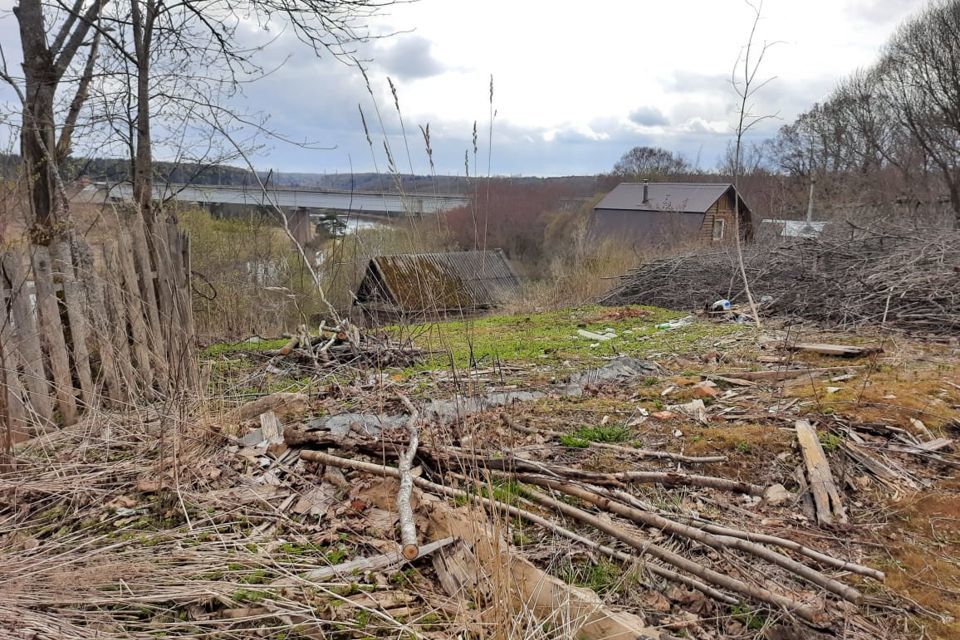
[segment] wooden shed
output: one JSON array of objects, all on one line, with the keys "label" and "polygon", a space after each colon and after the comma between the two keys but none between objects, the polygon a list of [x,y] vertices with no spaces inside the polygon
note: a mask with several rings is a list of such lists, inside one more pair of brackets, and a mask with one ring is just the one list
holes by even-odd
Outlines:
[{"label": "wooden shed", "polygon": [[440,318],[478,315],[498,307],[518,292],[520,282],[501,249],[496,250],[392,255],[374,257],[369,261],[364,276],[355,294],[354,308],[370,323],[415,322]]},{"label": "wooden shed", "polygon": [[595,207],[592,229],[595,238],[611,237],[625,239],[636,246],[651,247],[694,245],[715,245],[733,241],[735,202],[739,199],[741,238],[746,239],[752,238],[752,213],[731,183],[644,183],[621,183],[603,198]]}]

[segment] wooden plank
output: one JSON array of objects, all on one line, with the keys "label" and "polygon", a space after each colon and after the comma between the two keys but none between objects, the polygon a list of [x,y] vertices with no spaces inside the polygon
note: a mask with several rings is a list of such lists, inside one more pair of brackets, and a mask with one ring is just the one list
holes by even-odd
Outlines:
[{"label": "wooden plank", "polygon": [[916,448],[926,452],[934,452],[952,446],[954,442],[953,439],[941,437],[918,445]]},{"label": "wooden plank", "polygon": [[825,454],[814,428],[809,422],[801,420],[795,423],[795,428],[805,463],[808,481],[814,500],[818,522],[823,525],[844,524],[848,521]]},{"label": "wooden plank", "polygon": [[842,443],[842,448],[846,454],[870,472],[880,481],[895,490],[899,489],[901,484],[913,490],[917,490],[921,488],[907,472],[897,469],[890,465],[885,463],[870,453],[864,446],[851,442]]},{"label": "wooden plank", "polygon": [[71,365],[60,314],[59,301],[53,288],[51,259],[47,246],[34,246],[31,251],[31,260],[36,291],[36,303],[39,315],[43,341],[46,346],[49,359],[55,395],[63,424],[68,427],[77,421],[78,411],[71,370]]},{"label": "wooden plank", "polygon": [[[102,250],[106,269],[103,281],[103,295],[107,318],[107,327],[111,328],[110,339],[117,368],[117,375],[121,385],[127,389],[128,398],[135,398],[135,391],[141,383],[141,377],[137,375],[133,367],[129,344],[127,306],[123,294],[123,282],[117,248],[110,244],[104,244]],[[143,310],[134,304],[134,312],[139,315]]]},{"label": "wooden plank", "polygon": [[161,353],[167,365],[171,380],[175,374],[179,377],[180,371],[176,369],[180,360],[179,327],[179,317],[175,303],[172,267],[165,224],[157,232],[149,237],[149,241],[156,274],[156,287],[158,306],[162,325],[164,330],[165,350]]},{"label": "wooden plank", "polygon": [[129,386],[121,383],[117,360],[113,344],[113,332],[104,298],[104,285],[99,275],[92,275],[87,288],[87,297],[93,337],[96,343],[96,348],[99,359],[99,378],[102,382],[103,393],[114,407],[127,403]]},{"label": "wooden plank", "polygon": [[52,425],[54,405],[45,371],[39,332],[35,312],[27,292],[28,284],[27,271],[24,267],[25,257],[22,251],[17,249],[7,249],[0,256],[10,288],[12,314],[16,329],[17,345],[21,360],[25,385],[27,392],[30,406],[45,427]]},{"label": "wooden plank", "polygon": [[64,240],[56,240],[49,246],[55,278],[60,277],[69,326],[70,341],[73,355],[73,365],[80,385],[82,402],[90,408],[96,404],[96,393],[92,378],[88,345],[89,331],[85,296],[82,288],[76,279],[73,257],[70,244]]},{"label": "wooden plank", "polygon": [[814,353],[825,355],[843,357],[860,357],[878,353],[882,353],[883,349],[878,346],[862,346],[819,343],[797,343],[787,346],[787,350]]},{"label": "wooden plank", "polygon": [[3,412],[4,424],[0,425],[4,431],[3,437],[6,441],[4,448],[7,452],[18,439],[18,434],[28,434],[26,409],[23,402],[23,388],[19,378],[19,358],[14,348],[18,341],[14,333],[14,327],[9,307],[11,293],[8,289],[0,266],[0,399],[3,403]]},{"label": "wooden plank", "polygon": [[161,384],[165,384],[166,376],[166,341],[157,300],[157,293],[154,278],[150,275],[154,270],[150,250],[145,233],[143,219],[137,212],[123,220],[127,225],[132,253],[136,263],[136,272],[139,278],[140,298],[142,302],[151,341],[149,347],[158,356],[154,358],[155,376]]},{"label": "wooden plank", "polygon": [[81,238],[75,238],[73,246],[74,267],[78,284],[81,286],[86,303],[87,324],[92,348],[99,364],[99,369],[91,372],[94,376],[94,382],[99,394],[106,397],[112,405],[117,406],[126,400],[126,385],[120,384],[112,341],[112,335],[103,298],[103,289],[102,268],[98,271],[95,267],[94,255],[90,246]]},{"label": "wooden plank", "polygon": [[171,367],[176,367],[178,383],[192,390],[196,378],[193,363],[192,337],[187,331],[189,308],[189,300],[185,294],[186,279],[183,273],[183,258],[181,246],[181,235],[175,223],[165,223],[166,233],[165,257],[167,261],[167,283],[170,287],[171,319]]},{"label": "wooden plank", "polygon": [[118,240],[119,253],[113,253],[112,248],[106,258],[118,265],[117,277],[114,282],[120,299],[125,306],[126,316],[129,321],[133,351],[144,387],[149,388],[153,385],[155,368],[165,369],[165,363],[157,361],[152,352],[152,337],[149,330],[147,306],[143,299],[135,264],[131,240],[122,233]]},{"label": "wooden plank", "polygon": [[713,375],[749,381],[753,381],[776,382],[806,376],[817,376],[832,372],[845,371],[861,367],[863,365],[852,365],[845,367],[807,368],[803,369],[787,369],[752,371],[733,371],[719,372]]},{"label": "wooden plank", "polygon": [[478,581],[481,574],[478,561],[469,548],[462,540],[457,540],[451,548],[432,556],[432,562],[438,581],[443,589],[450,597],[459,598],[473,599],[478,586]]},{"label": "wooden plank", "polygon": [[187,337],[190,356],[189,362],[190,366],[189,370],[191,387],[200,392],[200,377],[196,354],[196,329],[193,310],[192,275],[192,265],[191,242],[189,234],[181,230],[180,234],[181,242],[181,265],[183,276],[183,281],[181,288],[183,299],[184,321],[184,330]]}]

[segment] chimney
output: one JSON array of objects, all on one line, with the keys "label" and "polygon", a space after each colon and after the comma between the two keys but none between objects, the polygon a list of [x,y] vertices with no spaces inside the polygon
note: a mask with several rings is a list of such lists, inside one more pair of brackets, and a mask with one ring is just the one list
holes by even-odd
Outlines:
[{"label": "chimney", "polygon": [[642,204],[647,204],[649,201],[649,190],[648,179],[644,179],[643,181]]}]

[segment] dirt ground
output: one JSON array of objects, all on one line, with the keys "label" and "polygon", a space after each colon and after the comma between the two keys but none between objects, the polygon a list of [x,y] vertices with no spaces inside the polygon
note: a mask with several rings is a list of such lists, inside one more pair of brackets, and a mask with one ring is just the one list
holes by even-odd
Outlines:
[{"label": "dirt ground", "polygon": [[[272,392],[288,393],[271,411],[286,431],[330,434],[332,416],[401,414],[401,393],[423,408],[419,476],[465,492],[461,498],[414,492],[421,543],[441,537],[436,514],[451,510],[505,542],[505,552],[555,580],[594,592],[605,611],[634,616],[661,638],[960,638],[960,489],[956,438],[960,430],[960,350],[956,345],[876,333],[845,335],[792,327],[753,328],[698,320],[657,329],[681,316],[657,310],[590,308],[552,315],[499,318],[423,330],[417,338],[425,348],[444,342],[449,350],[410,368],[308,377],[302,371],[263,373],[262,344],[207,350],[212,387],[236,400],[98,414],[69,429],[19,446],[14,469],[0,474],[0,630],[10,638],[369,638],[557,638],[592,637],[583,619],[514,606],[504,577],[484,564],[469,586],[450,591],[444,551],[409,564],[318,575],[317,569],[397,551],[397,518],[382,477],[308,460],[311,447],[370,464],[395,464],[389,444],[404,436],[402,426],[387,426],[374,441],[348,427],[349,439],[323,445],[260,440],[269,421],[242,409],[242,401]],[[560,499],[713,570],[822,608],[825,617],[813,625],[764,602],[738,596],[725,603],[655,573],[660,562],[535,500],[536,490],[521,474],[506,476],[497,461],[512,460],[550,470],[572,469],[595,478],[619,472],[702,474],[763,488],[781,485],[781,499],[667,482],[611,484],[632,504],[665,518],[782,538],[885,574],[884,581],[813,562],[798,552],[783,552],[861,593],[856,605],[744,553],[708,547],[667,531],[633,524],[570,496]],[[793,426],[800,419],[814,424],[849,522],[823,525],[801,486],[804,458]],[[478,511],[471,495],[529,511],[634,558],[627,562],[509,514]],[[566,382],[578,372],[604,367],[624,355],[659,366],[659,372],[606,381],[585,377],[574,393]],[[784,349],[799,341],[879,346],[882,352],[849,359]],[[428,416],[429,403],[456,397],[459,408],[450,422]],[[510,402],[467,411],[471,399],[533,391]],[[614,332],[617,337],[597,344],[577,332]],[[783,380],[745,379],[761,372],[796,372]],[[673,458],[652,458],[632,450],[667,453]],[[479,458],[487,465],[467,468],[464,461]],[[934,450],[917,447],[944,439]],[[722,456],[715,462],[681,461]]]}]

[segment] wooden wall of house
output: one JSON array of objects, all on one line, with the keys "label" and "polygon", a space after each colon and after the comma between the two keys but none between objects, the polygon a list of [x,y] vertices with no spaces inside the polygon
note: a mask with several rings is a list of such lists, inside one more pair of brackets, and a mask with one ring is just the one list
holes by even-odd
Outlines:
[{"label": "wooden wall of house", "polygon": [[595,209],[591,226],[591,239],[597,241],[612,239],[629,244],[638,249],[650,249],[682,246],[698,241],[698,234],[703,225],[704,215],[696,213],[634,211],[607,209]]},{"label": "wooden wall of house", "polygon": [[[717,244],[721,243],[725,244],[733,241],[734,225],[734,211],[733,196],[731,192],[728,192],[709,208],[704,217],[702,225],[699,231],[699,237],[702,243],[706,245]],[[715,220],[724,220],[724,228],[723,239],[718,243],[713,240],[713,231]]]}]

